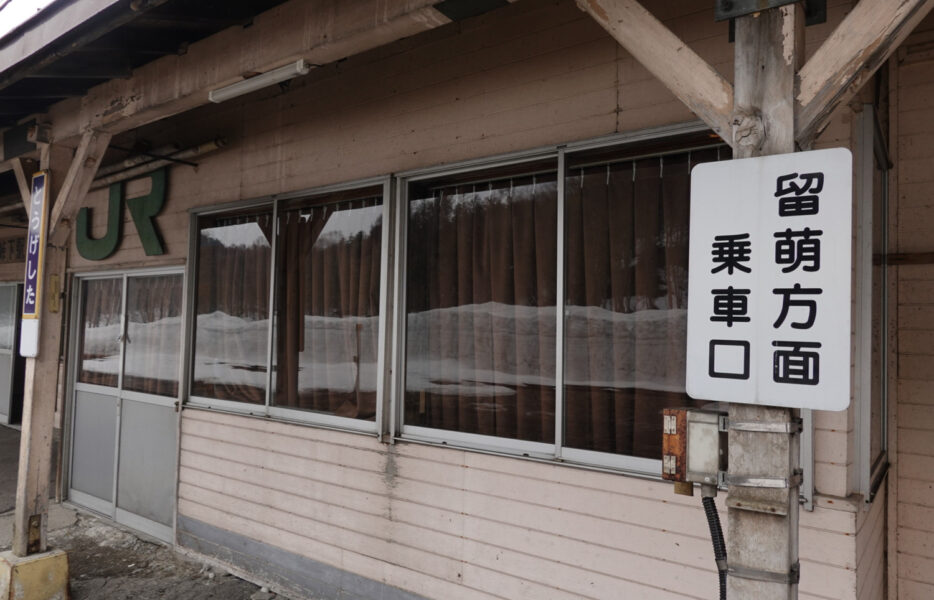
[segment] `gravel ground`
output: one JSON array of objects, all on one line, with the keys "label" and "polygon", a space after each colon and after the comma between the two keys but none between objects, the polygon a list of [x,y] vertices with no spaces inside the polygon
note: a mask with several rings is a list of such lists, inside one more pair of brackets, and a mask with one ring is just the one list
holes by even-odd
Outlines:
[{"label": "gravel ground", "polygon": [[75,522],[68,527],[52,532],[49,538],[50,546],[67,550],[69,561],[72,600],[264,600],[277,597],[239,578],[186,558],[160,543],[149,541],[83,513],[78,513]]}]

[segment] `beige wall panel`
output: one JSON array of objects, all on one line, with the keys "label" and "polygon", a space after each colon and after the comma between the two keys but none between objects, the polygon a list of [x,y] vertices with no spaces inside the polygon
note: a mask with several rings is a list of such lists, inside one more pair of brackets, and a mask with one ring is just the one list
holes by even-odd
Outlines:
[{"label": "beige wall panel", "polygon": [[847,490],[849,486],[847,470],[851,465],[850,461],[845,465],[831,463],[815,462],[815,489],[816,493],[832,496],[840,496],[839,490]]},{"label": "beige wall panel", "polygon": [[930,360],[934,360],[934,336],[931,335],[931,330],[913,329],[904,329],[899,332],[899,350],[902,355],[918,355],[925,356]]},{"label": "beige wall panel", "polygon": [[914,404],[934,404],[934,383],[927,381],[915,381],[899,380],[897,388],[899,403]]},{"label": "beige wall panel", "polygon": [[[929,405],[918,405],[905,403],[900,406],[900,421],[904,429],[914,429],[926,430],[930,432],[934,432],[934,412]],[[934,364],[934,357],[915,357],[920,359],[927,358],[929,370]],[[934,443],[931,443],[931,449],[934,450]],[[906,451],[908,450],[900,447],[900,451]]]},{"label": "beige wall panel", "polygon": [[[934,298],[934,277],[927,279],[909,279],[906,277],[899,277],[898,298],[899,304],[919,304],[929,302],[931,298]],[[913,197],[917,194],[910,193],[905,191],[905,185],[901,188],[907,197]],[[934,198],[923,198],[933,206],[934,206]],[[898,270],[903,271],[908,267],[901,266]],[[904,335],[900,335],[900,340],[904,339]]]},{"label": "beige wall panel", "polygon": [[[915,304],[913,305],[903,305],[899,307],[898,324],[899,329],[914,329],[929,330],[934,329],[934,304]],[[904,210],[901,215],[904,216]]]},{"label": "beige wall panel", "polygon": [[[906,454],[899,452],[898,460],[899,462],[899,475],[904,478],[917,479],[924,481],[934,481],[934,457],[912,454]],[[930,507],[934,507],[934,501],[930,500],[924,504]]]},{"label": "beige wall panel", "polygon": [[929,584],[934,584],[934,559],[900,553],[898,563],[898,573],[899,577],[913,581]]},{"label": "beige wall panel", "polygon": [[[934,494],[934,481],[930,481],[911,479],[905,477],[901,477],[898,482],[897,492],[899,500],[906,503],[915,504],[923,504],[927,498]],[[932,542],[934,542],[934,536],[932,536]]]},{"label": "beige wall panel", "polygon": [[[934,553],[931,548],[934,537],[934,401],[934,344],[934,265],[910,265],[897,268],[898,288],[897,321],[898,325],[897,408],[897,503],[891,527],[896,527],[895,572],[899,600],[917,600],[934,596]],[[931,233],[934,229],[934,165],[931,159],[931,135],[934,129],[934,62],[914,59],[910,57],[898,66],[898,155],[897,208],[898,212],[897,247],[900,252],[932,252]],[[930,29],[932,22],[930,18],[919,29]]]},{"label": "beige wall panel", "polygon": [[23,281],[25,276],[25,263],[8,263],[6,264],[0,264],[0,282],[10,282],[19,283]]},{"label": "beige wall panel", "polygon": [[934,507],[926,506],[918,504],[909,504],[904,502],[900,502],[898,516],[898,525],[901,527],[917,529],[917,530],[934,533]]},{"label": "beige wall panel", "polygon": [[898,586],[899,594],[898,596],[899,600],[925,600],[934,597],[934,585],[909,580],[905,579],[901,579]]},{"label": "beige wall panel", "polygon": [[[920,429],[904,427],[899,429],[898,438],[898,444],[899,452],[906,454],[912,454],[930,456],[934,456],[934,444],[931,443],[931,437],[934,433],[931,429]],[[902,405],[899,410],[903,410],[907,405]]]},{"label": "beige wall panel", "polygon": [[[934,560],[931,549],[934,530],[934,434],[934,384],[931,373],[934,362],[934,347],[930,342],[934,328],[934,265],[903,265],[896,269],[898,338],[896,406],[897,481],[893,485],[897,498],[889,527],[896,528],[894,558],[891,562],[899,600],[918,600],[934,596]],[[929,16],[906,42],[897,70],[897,134],[896,147],[898,155],[896,194],[890,201],[896,202],[897,216],[896,247],[899,252],[932,252],[931,233],[934,229],[934,164],[931,160],[934,117],[934,61],[920,59],[923,55],[909,53],[917,42],[925,40],[917,33],[934,29],[934,17]]]},{"label": "beige wall panel", "polygon": [[934,537],[928,533],[910,529],[899,528],[899,546],[903,552],[914,555],[927,558],[934,559]]},{"label": "beige wall panel", "polygon": [[845,466],[848,460],[847,445],[847,432],[843,431],[820,429],[815,429],[814,434],[814,450],[815,460],[822,463],[842,465]]},{"label": "beige wall panel", "polygon": [[[383,577],[389,567],[420,574],[409,588],[418,591],[427,580],[463,581],[461,595],[437,596],[478,598],[512,589],[508,598],[616,598],[622,589],[638,597],[708,597],[716,587],[705,520],[696,499],[674,497],[668,485],[587,470],[405,443],[394,447],[392,476],[388,475],[386,450],[371,437],[187,409],[183,414],[180,513],[328,562],[327,556],[341,557],[334,565],[348,567],[347,557],[361,558],[359,574]],[[855,585],[852,539],[854,512],[820,509],[803,517],[805,575],[801,590],[816,597],[844,597]],[[294,535],[311,540],[304,546]],[[292,532],[280,541],[281,529]]]},{"label": "beige wall panel", "polygon": [[869,565],[883,562],[885,535],[885,520],[887,500],[884,487],[880,486],[880,491],[875,497],[871,505],[865,511],[861,506],[859,514],[863,517],[858,525],[855,554],[859,577],[859,587],[863,587],[865,583],[866,572],[870,569]]},{"label": "beige wall panel", "polygon": [[[916,159],[923,158],[929,155],[929,136],[924,134],[911,135],[910,133],[899,137],[898,144],[898,148],[899,156],[908,159]],[[899,204],[901,205],[910,200],[919,200],[914,197],[918,190],[912,187],[914,184],[903,183],[899,186],[903,194]]]}]

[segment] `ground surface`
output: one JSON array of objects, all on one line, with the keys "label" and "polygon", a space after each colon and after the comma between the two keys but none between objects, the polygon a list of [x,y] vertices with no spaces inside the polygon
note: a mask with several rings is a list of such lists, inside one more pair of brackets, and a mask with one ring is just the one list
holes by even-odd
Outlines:
[{"label": "ground surface", "polygon": [[131,533],[114,527],[90,515],[78,513],[74,523],[68,527],[54,531],[50,536],[50,546],[66,550],[69,560],[72,600],[171,600],[249,600],[258,594],[259,588],[236,577],[187,559],[164,545],[139,538]]},{"label": "ground surface", "polygon": [[[49,512],[48,526],[50,547],[66,550],[70,567],[72,600],[269,600],[277,597],[252,584],[219,570],[189,559],[160,543],[146,539],[90,514],[58,504],[51,504]],[[11,543],[19,436],[18,431],[0,425],[0,540],[0,549],[9,550]]]}]

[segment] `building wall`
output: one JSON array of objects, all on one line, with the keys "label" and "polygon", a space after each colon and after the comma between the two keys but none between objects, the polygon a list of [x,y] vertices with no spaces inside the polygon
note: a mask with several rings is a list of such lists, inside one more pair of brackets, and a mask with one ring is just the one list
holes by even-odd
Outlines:
[{"label": "building wall", "polygon": [[[179,516],[245,535],[261,542],[432,598],[458,599],[709,598],[716,596],[717,582],[706,522],[698,499],[674,495],[668,484],[590,470],[411,443],[381,444],[371,437],[192,409],[183,411],[180,469]],[[856,598],[855,556],[856,511],[826,505],[801,514],[802,598]]]},{"label": "building wall", "polygon": [[934,54],[931,49],[934,38],[934,20],[930,16],[908,40],[897,56],[897,169],[897,251],[916,264],[896,266],[898,338],[897,371],[897,416],[892,428],[897,449],[892,455],[894,477],[889,491],[897,500],[889,517],[895,532],[896,555],[891,563],[899,600],[918,600],[934,597],[934,369],[934,264],[921,253],[932,253],[931,232],[934,222],[934,159],[931,152],[931,136],[934,131]]},{"label": "building wall", "polygon": [[[178,511],[182,544],[198,548],[199,524],[233,533],[301,557],[428,597],[449,599],[714,598],[717,582],[707,528],[699,500],[674,496],[669,485],[605,472],[410,443],[381,444],[372,437],[187,408],[182,413]],[[125,136],[191,146],[222,135],[230,142],[225,149],[198,159],[198,169],[178,165],[170,170],[167,204],[158,219],[168,252],[164,257],[145,257],[127,213],[122,244],[115,256],[101,263],[84,260],[72,248],[69,263],[73,271],[183,263],[187,259],[190,209],[467,159],[693,120],[691,113],[570,1],[525,0],[480,18],[452,25],[328,66],[292,82],[287,94],[274,87],[243,100],[205,107]],[[857,564],[876,559],[871,541],[858,552],[854,539],[876,539],[883,503],[864,517],[852,499],[853,411],[815,415],[816,509],[801,515],[802,598],[869,598],[877,584],[856,575]],[[667,25],[731,80],[733,47],[727,43],[727,24],[713,22],[707,0],[652,5]],[[844,106],[819,142],[823,146],[849,145],[849,108]],[[842,17],[851,2],[830,2],[830,23],[807,30],[811,52]],[[105,215],[106,190],[91,192],[84,204]],[[128,196],[145,193],[145,182],[130,183]],[[106,225],[96,217],[92,236],[101,236]]]}]

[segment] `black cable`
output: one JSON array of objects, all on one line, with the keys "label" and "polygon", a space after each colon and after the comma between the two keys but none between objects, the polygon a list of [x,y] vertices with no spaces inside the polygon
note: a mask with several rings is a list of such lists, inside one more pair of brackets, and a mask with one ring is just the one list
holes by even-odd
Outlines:
[{"label": "black cable", "polygon": [[704,510],[708,521],[715,558],[718,570],[720,590],[720,600],[726,600],[727,596],[727,559],[726,548],[718,513],[713,498],[704,496],[702,499]]}]

